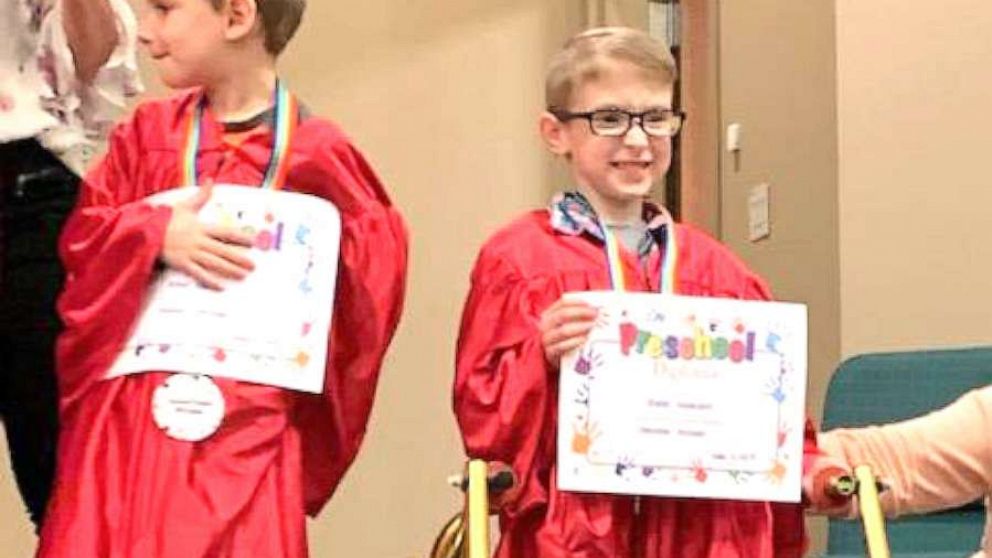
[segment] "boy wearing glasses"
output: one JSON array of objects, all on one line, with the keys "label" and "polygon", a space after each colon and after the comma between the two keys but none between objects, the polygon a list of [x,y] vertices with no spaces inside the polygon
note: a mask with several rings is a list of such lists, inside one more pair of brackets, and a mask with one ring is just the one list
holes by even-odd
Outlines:
[{"label": "boy wearing glasses", "polygon": [[[364,157],[334,124],[310,114],[277,78],[276,59],[299,27],[306,0],[147,0],[138,34],[166,85],[183,90],[171,98],[145,102],[113,133],[108,154],[86,178],[77,205],[62,234],[60,249],[68,277],[58,307],[67,328],[58,341],[58,372],[62,424],[55,491],[43,526],[38,558],[302,558],[308,555],[305,514],[316,515],[329,499],[357,453],[365,431],[383,357],[398,322],[403,301],[408,239],[402,218]],[[285,190],[324,198],[336,207],[341,217],[340,248],[322,394],[313,394],[221,377],[174,375],[154,369],[124,376],[106,377],[140,315],[149,285],[163,266],[181,271],[207,289],[221,289],[254,272],[253,258],[271,245],[238,226],[201,224],[197,213],[211,199],[214,183]],[[170,207],[149,202],[146,196],[185,185],[199,185],[197,192]],[[275,245],[306,244],[306,226],[278,233]],[[138,351],[203,351],[203,347],[155,343]],[[244,363],[246,354],[215,348],[212,358]],[[307,336],[312,324],[301,323],[296,335]],[[273,328],[286,321],[273,314]],[[305,278],[299,289],[311,289]]]},{"label": "boy wearing glasses", "polygon": [[457,348],[454,408],[469,457],[509,463],[518,477],[518,487],[500,501],[501,539],[497,555],[501,558],[601,558],[800,557],[806,544],[801,506],[755,502],[655,498],[562,492],[556,487],[556,449],[558,368],[562,354],[581,345],[597,319],[595,310],[582,302],[563,300],[563,292],[611,289],[604,239],[617,237],[627,290],[659,291],[666,235],[676,234],[679,264],[676,278],[677,294],[764,300],[771,298],[767,285],[724,246],[689,226],[673,223],[666,210],[648,199],[652,185],[665,175],[671,162],[672,137],[679,132],[684,116],[672,106],[676,68],[667,47],[639,30],[601,27],[577,35],[553,58],[546,79],[547,110],[540,118],[540,131],[551,152],[562,157],[570,167],[574,190],[557,195],[547,208],[529,212],[494,234],[483,247],[473,270]]}]

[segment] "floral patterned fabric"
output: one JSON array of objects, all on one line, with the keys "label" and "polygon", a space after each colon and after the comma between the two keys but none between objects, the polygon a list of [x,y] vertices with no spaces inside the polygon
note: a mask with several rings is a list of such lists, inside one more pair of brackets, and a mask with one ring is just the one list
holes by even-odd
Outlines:
[{"label": "floral patterned fabric", "polygon": [[[589,201],[579,191],[571,191],[556,194],[552,199],[548,208],[551,227],[560,233],[572,235],[588,234],[603,243],[604,237],[598,217]],[[643,218],[647,226],[647,232],[639,244],[637,252],[640,257],[646,257],[656,244],[655,239],[662,245],[667,234],[666,225],[674,222],[666,209],[650,200],[645,200],[643,208]]]},{"label": "floral patterned fabric", "polygon": [[62,23],[62,5],[56,0],[0,0],[0,143],[37,136],[43,144],[57,154],[76,172],[82,173],[110,126],[125,107],[126,99],[141,91],[135,56],[136,24],[134,15],[126,0],[107,0],[116,15],[119,40],[117,47],[91,83],[83,84],[76,78],[74,60]]}]

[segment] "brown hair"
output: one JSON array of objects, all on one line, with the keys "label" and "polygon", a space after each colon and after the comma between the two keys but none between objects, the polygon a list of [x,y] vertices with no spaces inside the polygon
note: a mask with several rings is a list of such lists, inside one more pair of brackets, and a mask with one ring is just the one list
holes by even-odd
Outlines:
[{"label": "brown hair", "polygon": [[[306,5],[306,0],[255,0],[263,32],[266,50],[273,55],[278,55],[283,51],[296,32],[301,22]],[[220,9],[227,0],[210,0],[215,9]]]},{"label": "brown hair", "polygon": [[594,79],[602,73],[607,63],[620,60],[630,63],[643,70],[651,77],[664,84],[673,84],[678,76],[673,56],[664,42],[636,29],[621,27],[601,27],[587,30],[572,37],[552,59],[547,72],[545,90],[547,109],[565,109],[572,95],[580,84]]}]

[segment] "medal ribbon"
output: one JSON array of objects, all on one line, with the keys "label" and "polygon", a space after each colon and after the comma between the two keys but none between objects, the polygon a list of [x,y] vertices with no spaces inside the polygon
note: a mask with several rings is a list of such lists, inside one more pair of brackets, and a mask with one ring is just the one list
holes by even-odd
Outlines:
[{"label": "medal ribbon", "polygon": [[[275,127],[273,131],[273,145],[261,188],[282,189],[285,185],[286,176],[288,172],[288,157],[290,142],[297,125],[298,104],[295,98],[284,85],[281,80],[277,80],[274,95],[274,115]],[[185,185],[198,185],[197,155],[201,144],[203,115],[207,98],[203,97],[197,105],[189,121],[181,165],[182,176]]]},{"label": "medal ribbon", "polygon": [[[662,209],[665,220],[664,226],[666,230],[664,253],[661,263],[661,270],[659,291],[665,293],[676,294],[677,244],[674,222],[669,213]],[[623,291],[627,290],[620,245],[616,235],[605,225],[601,223],[600,227],[603,235],[612,290]]]}]

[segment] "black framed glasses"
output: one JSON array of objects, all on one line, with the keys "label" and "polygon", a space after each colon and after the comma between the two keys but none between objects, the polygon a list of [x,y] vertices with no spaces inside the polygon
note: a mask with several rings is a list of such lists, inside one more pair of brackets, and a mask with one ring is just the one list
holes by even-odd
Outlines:
[{"label": "black framed glasses", "polygon": [[633,112],[617,108],[601,109],[585,112],[572,112],[560,109],[553,108],[548,110],[561,122],[567,122],[576,119],[583,119],[588,120],[592,134],[609,137],[620,137],[625,136],[636,122],[648,136],[657,137],[674,137],[680,130],[687,115],[682,111],[666,109],[653,109],[641,112]]}]

